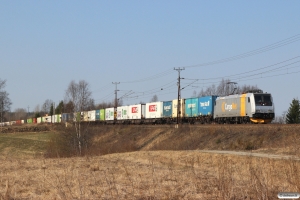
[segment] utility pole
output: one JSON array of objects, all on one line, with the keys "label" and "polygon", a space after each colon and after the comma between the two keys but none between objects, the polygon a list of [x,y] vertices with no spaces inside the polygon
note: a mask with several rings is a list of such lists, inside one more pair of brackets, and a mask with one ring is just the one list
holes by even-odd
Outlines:
[{"label": "utility pole", "polygon": [[177,81],[178,89],[178,95],[177,110],[177,127],[178,129],[179,119],[181,115],[181,94],[180,81],[181,77],[180,79],[180,72],[183,70],[185,70],[185,68],[180,68],[180,67],[178,68],[174,68],[174,70],[178,71],[178,83]]},{"label": "utility pole", "polygon": [[117,92],[118,91],[120,90],[117,90],[117,84],[120,84],[120,82],[112,82],[112,84],[115,84],[115,109],[116,109],[118,105]]}]

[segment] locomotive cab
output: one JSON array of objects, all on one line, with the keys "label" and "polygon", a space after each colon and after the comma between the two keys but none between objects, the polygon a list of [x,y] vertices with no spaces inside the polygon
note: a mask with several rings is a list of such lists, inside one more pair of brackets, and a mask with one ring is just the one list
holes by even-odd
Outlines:
[{"label": "locomotive cab", "polygon": [[267,93],[262,93],[253,93],[254,96],[255,112],[250,119],[252,122],[257,123],[270,123],[273,119],[275,115],[274,112],[274,105],[273,100],[271,94]]}]

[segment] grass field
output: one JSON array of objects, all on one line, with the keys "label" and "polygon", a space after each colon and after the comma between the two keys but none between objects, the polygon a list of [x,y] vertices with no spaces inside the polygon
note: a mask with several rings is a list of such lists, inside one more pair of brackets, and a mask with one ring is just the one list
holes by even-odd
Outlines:
[{"label": "grass field", "polygon": [[54,133],[52,132],[47,132],[29,133],[25,132],[27,133],[16,133],[0,134],[0,155],[5,157],[20,158],[38,157],[42,156],[45,151],[48,142]]},{"label": "grass field", "polygon": [[[270,125],[252,126],[223,126],[188,126],[177,129],[171,127],[147,126],[95,126],[90,133],[94,134],[92,146],[94,155],[88,153],[83,157],[64,158],[60,155],[45,159],[41,156],[45,153],[49,141],[56,132],[18,133],[0,134],[0,200],[13,199],[140,199],[212,199],[216,200],[253,199],[277,199],[278,192],[300,192],[300,161],[293,158],[299,159],[300,147],[300,126],[274,126]],[[248,152],[250,156],[206,153],[198,151],[203,149],[218,150],[222,151],[227,150]],[[251,156],[251,152],[258,152],[266,154],[290,155],[291,159],[277,159]]]},{"label": "grass field", "polygon": [[300,163],[292,160],[282,160],[263,158],[202,153],[195,151],[142,151],[130,153],[112,154],[102,156],[52,159],[0,159],[0,199],[127,199],[139,200],[148,199],[155,200],[166,199],[182,199],[225,200],[277,199],[278,192],[299,192]]}]

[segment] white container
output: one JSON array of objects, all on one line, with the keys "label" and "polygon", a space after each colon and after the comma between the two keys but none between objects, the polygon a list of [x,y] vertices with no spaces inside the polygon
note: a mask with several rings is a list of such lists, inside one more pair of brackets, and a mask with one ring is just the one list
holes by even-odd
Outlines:
[{"label": "white container", "polygon": [[55,114],[57,115],[52,115],[52,121],[50,122],[55,123],[60,123],[61,121],[61,114]]},{"label": "white container", "polygon": [[40,122],[41,124],[41,119],[42,121],[41,117],[38,117],[37,120],[38,125]]},{"label": "white container", "polygon": [[105,111],[105,120],[107,121],[114,120],[115,109],[113,108],[106,108]]},{"label": "white container", "polygon": [[89,121],[88,111],[81,112],[83,113],[83,121],[86,121],[84,122]]},{"label": "white container", "polygon": [[128,106],[128,119],[141,119],[145,118],[145,104],[138,104],[136,105],[132,105]]},{"label": "white container", "polygon": [[44,116],[43,118],[42,116],[42,121],[45,123],[51,123],[51,116]]},{"label": "white container", "polygon": [[117,120],[123,120],[128,119],[128,106],[119,106],[121,107],[117,107]]},{"label": "white container", "polygon": [[96,121],[96,110],[91,110],[93,111],[88,111],[88,115],[89,121]]},{"label": "white container", "polygon": [[163,102],[154,102],[150,103],[146,103],[146,116],[145,114],[146,119],[161,118],[163,117]]},{"label": "white container", "polygon": [[[177,117],[177,111],[178,109],[177,110],[178,99],[176,99],[172,101],[172,117],[175,118]],[[180,102],[181,107],[180,108],[181,112],[178,116],[181,117],[185,116],[185,99],[181,99]]]}]

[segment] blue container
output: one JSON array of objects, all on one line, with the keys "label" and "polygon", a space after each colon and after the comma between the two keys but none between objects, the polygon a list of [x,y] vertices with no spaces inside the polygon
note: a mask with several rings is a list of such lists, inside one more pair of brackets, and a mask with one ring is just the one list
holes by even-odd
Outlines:
[{"label": "blue container", "polygon": [[96,110],[95,116],[96,114],[95,119],[96,121],[100,120],[100,110]]},{"label": "blue container", "polygon": [[214,109],[215,99],[216,101],[217,96],[208,96],[204,97],[200,97],[198,100],[199,109],[197,110],[199,111],[198,115],[213,115]]},{"label": "blue container", "polygon": [[75,116],[71,113],[62,113],[61,118],[62,122],[68,122],[73,121],[73,116]]},{"label": "blue container", "polygon": [[172,101],[165,101],[167,102],[163,102],[163,117],[172,117]]},{"label": "blue container", "polygon": [[67,122],[68,120],[68,113],[62,113],[62,122]]},{"label": "blue container", "polygon": [[185,116],[188,117],[194,117],[198,116],[199,111],[198,108],[198,98],[188,98],[190,99],[185,99]]}]

